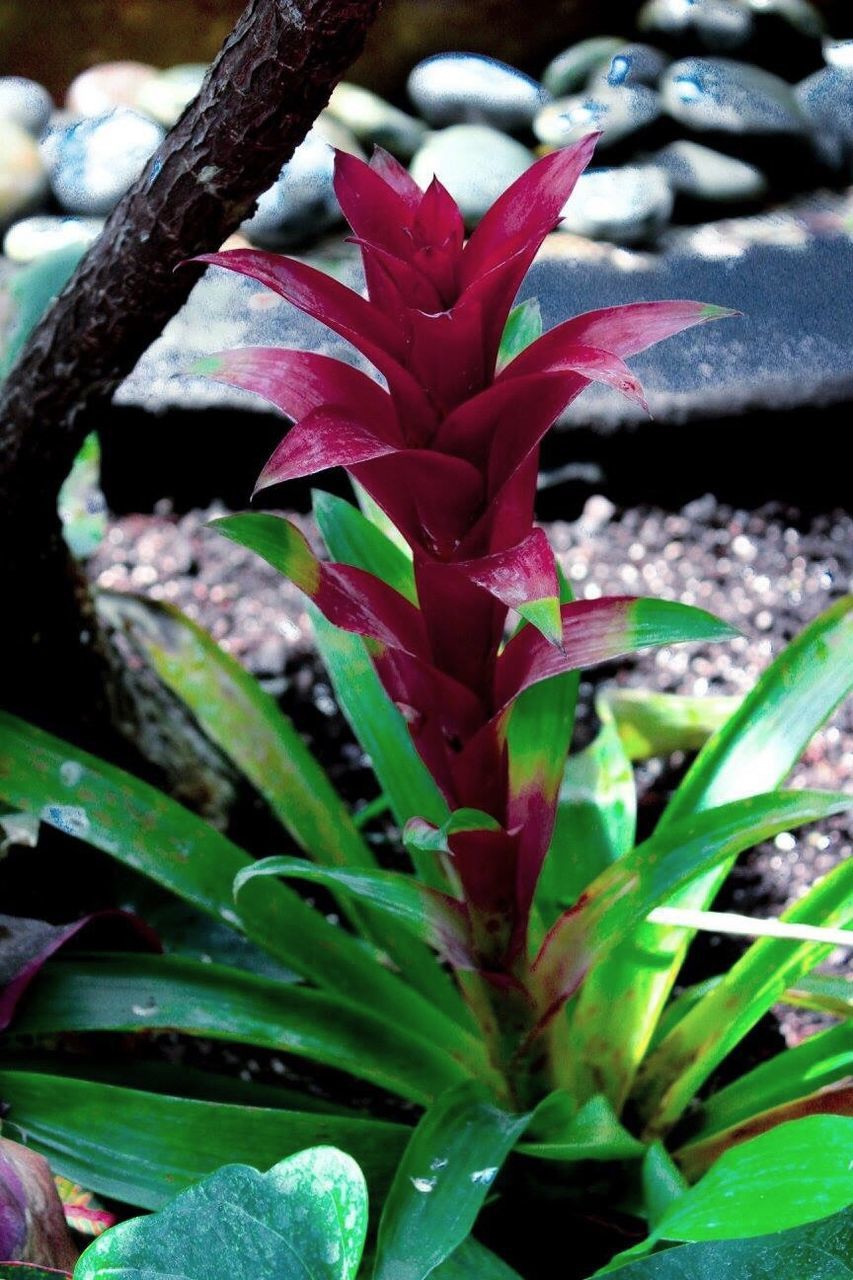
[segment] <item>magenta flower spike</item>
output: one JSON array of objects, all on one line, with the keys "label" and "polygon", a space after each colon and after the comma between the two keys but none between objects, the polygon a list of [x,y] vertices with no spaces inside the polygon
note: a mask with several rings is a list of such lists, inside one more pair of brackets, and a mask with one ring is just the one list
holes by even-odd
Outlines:
[{"label": "magenta flower spike", "polygon": [[[467,242],[457,204],[436,179],[424,193],[397,161],[379,149],[369,164],[339,152],[336,159],[336,192],[362,254],[367,298],[303,263],[251,249],[211,254],[198,259],[253,277],[349,340],[384,378],[385,385],[329,357],[277,349],[248,349],[210,357],[197,371],[263,396],[295,420],[261,474],[257,489],[343,465],[394,523],[412,550],[417,607],[365,572],[318,563],[292,526],[272,517],[257,549],[296,581],[333,623],[364,635],[384,687],[404,714],[415,744],[452,809],[478,809],[494,821],[489,829],[459,832],[449,838],[478,967],[495,989],[525,988],[527,927],[533,894],[552,831],[557,794],[552,783],[529,781],[514,795],[507,745],[508,719],[521,693],[544,680],[654,643],[721,638],[731,631],[701,611],[625,598],[561,604],[556,564],[545,535],[533,523],[539,444],[554,420],[592,381],[602,381],[645,407],[641,385],[623,360],[654,342],[730,312],[696,302],[649,302],[592,312],[561,323],[496,372],[501,337],[521,281],[594,151],[596,134],[538,161],[499,198]],[[504,645],[510,611],[527,624]],[[240,516],[222,522],[222,532],[241,541]]]}]

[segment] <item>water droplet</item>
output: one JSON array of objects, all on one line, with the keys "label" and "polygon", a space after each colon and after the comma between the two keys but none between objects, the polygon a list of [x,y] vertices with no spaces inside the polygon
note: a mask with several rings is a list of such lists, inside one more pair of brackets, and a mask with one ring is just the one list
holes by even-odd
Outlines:
[{"label": "water droplet", "polygon": [[470,1181],[476,1185],[490,1185],[494,1179],[498,1171],[497,1167],[489,1167],[474,1171],[470,1175]]},{"label": "water droplet", "polygon": [[241,927],[242,923],[238,914],[234,911],[228,908],[221,908],[219,913],[222,919],[227,923],[235,927]]},{"label": "water droplet", "polygon": [[81,838],[86,836],[90,828],[90,822],[85,810],[78,806],[56,805],[46,805],[41,812],[42,820],[67,834]]},{"label": "water droplet", "polygon": [[433,1191],[437,1183],[436,1177],[412,1177],[410,1180],[415,1190],[421,1193],[427,1194]]},{"label": "water droplet", "polygon": [[448,1158],[435,1158],[431,1163],[430,1167],[432,1171],[439,1171],[447,1167],[448,1163]]},{"label": "water droplet", "polygon": [[82,779],[84,772],[83,766],[76,761],[70,760],[62,762],[59,770],[60,778],[65,785],[72,786],[76,785]]},{"label": "water droplet", "polygon": [[143,1003],[139,1003],[131,1005],[131,1010],[135,1017],[150,1018],[155,1016],[159,1011],[158,1005],[153,998],[149,998]]}]

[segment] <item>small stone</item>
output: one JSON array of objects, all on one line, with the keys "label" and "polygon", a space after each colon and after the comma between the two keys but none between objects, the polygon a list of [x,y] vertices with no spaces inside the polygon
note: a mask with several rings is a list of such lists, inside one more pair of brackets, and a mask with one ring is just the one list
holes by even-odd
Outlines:
[{"label": "small stone", "polygon": [[167,128],[171,128],[179,119],[187,105],[197,96],[208,70],[207,64],[178,64],[142,81],[131,105]]},{"label": "small stone", "polygon": [[0,226],[6,225],[39,206],[48,191],[47,177],[37,142],[25,129],[12,121],[0,118]]},{"label": "small stone", "polygon": [[637,166],[590,170],[581,175],[571,197],[562,212],[561,231],[622,244],[630,244],[650,240],[666,226],[671,215],[674,201],[673,193],[665,174],[655,166]]},{"label": "small stone", "polygon": [[675,119],[695,130],[754,135],[798,135],[804,132],[804,120],[791,86],[777,76],[751,65],[721,58],[687,58],[671,65],[661,78],[660,89],[664,106]]},{"label": "small stone", "polygon": [[316,125],[296,150],[290,161],[284,166],[276,183],[259,198],[255,214],[242,224],[241,231],[254,244],[262,248],[279,249],[288,247],[319,235],[341,220],[341,214],[333,188],[334,152]]},{"label": "small stone", "polygon": [[588,82],[588,88],[597,88],[603,85],[617,86],[625,84],[636,85],[640,84],[655,86],[670,60],[665,54],[650,45],[637,43],[624,44],[614,52],[611,58],[594,71]]},{"label": "small stone", "polygon": [[728,51],[738,49],[748,42],[753,32],[753,19],[751,11],[737,0],[648,0],[638,13],[637,24],[641,31],[661,36],[692,39],[711,51]]},{"label": "small stone", "polygon": [[602,68],[608,66],[612,57],[626,46],[622,37],[601,36],[587,39],[570,47],[558,55],[549,63],[542,76],[543,87],[556,98],[565,96],[582,88],[593,74]]},{"label": "small stone", "polygon": [[370,145],[377,145],[406,161],[410,160],[424,140],[427,130],[423,122],[395,107],[376,94],[360,86],[341,81],[333,91],[326,112],[347,127],[360,142]]},{"label": "small stone", "polygon": [[100,117],[86,118],[68,128],[55,144],[55,164],[51,174],[51,183],[58,202],[67,212],[98,216],[109,213],[136,179],[165,136],[161,126],[136,112],[125,108],[118,108]]},{"label": "small stone", "polygon": [[829,66],[802,81],[795,89],[796,98],[804,114],[812,127],[815,149],[825,162],[839,168],[846,158],[853,155],[853,74],[836,66]]},{"label": "small stone", "polygon": [[0,78],[0,120],[10,121],[37,138],[48,123],[53,107],[52,99],[46,89],[35,81],[23,77],[9,76]]},{"label": "small stone", "polygon": [[475,225],[498,196],[530,166],[534,157],[524,146],[488,125],[454,125],[431,135],[413,159],[410,170],[419,185],[425,190],[435,175],[457,201],[468,226]]},{"label": "small stone", "polygon": [[88,246],[96,239],[103,227],[103,220],[43,215],[26,218],[13,224],[6,233],[2,248],[3,254],[12,261],[22,264],[28,264],[72,245]]},{"label": "small stone", "polygon": [[757,168],[740,160],[691,141],[679,140],[666,146],[653,157],[654,164],[665,172],[671,185],[675,191],[698,200],[713,202],[737,202],[758,199],[767,193],[768,181]]},{"label": "small stone", "polygon": [[824,42],[823,47],[824,59],[829,67],[849,73],[853,73],[853,39],[845,39],[843,40],[828,40]]},{"label": "small stone", "polygon": [[70,85],[66,95],[66,109],[77,115],[91,117],[100,116],[116,107],[133,107],[144,84],[159,75],[156,67],[133,61],[117,61],[96,65],[76,77]]},{"label": "small stone", "polygon": [[583,94],[561,99],[543,108],[536,117],[533,127],[536,137],[545,144],[558,147],[571,145],[592,131],[602,131],[603,135],[598,144],[599,148],[605,148],[635,133],[656,120],[661,115],[661,102],[658,94],[647,86],[630,84],[614,86],[604,84]]},{"label": "small stone", "polygon": [[510,131],[529,127],[538,111],[552,96],[540,83],[507,64],[485,56],[463,53],[438,54],[417,64],[410,75],[407,84],[409,96],[423,118],[436,127],[463,122],[479,122]]}]

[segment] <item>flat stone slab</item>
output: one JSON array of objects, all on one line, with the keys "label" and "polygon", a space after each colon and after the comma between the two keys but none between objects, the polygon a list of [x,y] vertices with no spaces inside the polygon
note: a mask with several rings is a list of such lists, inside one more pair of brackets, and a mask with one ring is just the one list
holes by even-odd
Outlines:
[{"label": "flat stone slab", "polygon": [[[752,411],[838,404],[853,396],[853,315],[845,282],[853,279],[853,188],[844,195],[823,193],[773,214],[715,222],[668,233],[662,252],[639,252],[596,243],[560,232],[551,234],[526,281],[521,295],[539,297],[546,328],[587,309],[646,299],[694,298],[738,309],[743,316],[691,330],[631,360],[643,380],[656,421],[671,424],[736,416]],[[158,413],[209,408],[274,412],[256,397],[185,374],[199,356],[234,346],[263,345],[313,349],[361,363],[353,348],[254,282],[211,268],[196,286],[191,297],[117,393],[116,403]],[[564,423],[614,430],[643,420],[638,408],[609,390],[592,386],[567,412]],[[308,257],[356,289],[362,282],[353,248],[334,239]]]}]

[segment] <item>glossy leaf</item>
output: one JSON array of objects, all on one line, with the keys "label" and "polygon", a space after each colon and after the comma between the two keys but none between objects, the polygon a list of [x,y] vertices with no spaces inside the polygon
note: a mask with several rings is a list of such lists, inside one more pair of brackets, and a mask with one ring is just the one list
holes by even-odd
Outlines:
[{"label": "glossy leaf", "polygon": [[602,718],[609,715],[616,724],[625,752],[632,761],[667,755],[675,751],[697,751],[713,733],[720,729],[741,704],[742,698],[735,696],[687,696],[648,690],[613,687],[606,689],[596,701]]},{"label": "glossy leaf", "polygon": [[853,979],[840,974],[808,974],[798,979],[795,985],[786,991],[783,998],[785,1003],[823,1013],[838,1018],[853,1018]]},{"label": "glossy leaf", "polygon": [[573,904],[595,877],[633,845],[636,822],[636,794],[633,773],[615,725],[606,721],[591,746],[567,759],[562,778],[554,833],[537,890],[537,900],[548,923]]},{"label": "glossy leaf", "polygon": [[[709,1075],[765,1013],[801,975],[809,972],[832,952],[832,945],[812,942],[795,943],[786,939],[759,938],[708,993],[686,1014],[646,1060],[637,1078],[635,1097],[651,1133],[664,1132],[675,1121]],[[853,921],[853,862],[838,865],[782,915],[785,921],[841,928]]]},{"label": "glossy leaf", "polygon": [[[310,859],[331,866],[372,868],[377,864],[372,852],[359,833],[343,803],[289,719],[243,667],[223,651],[210,635],[171,606],[113,596],[105,603],[110,615],[118,620],[164,682],[187,705],[206,734],[227,755],[267,801],[275,814]],[[390,955],[420,992],[442,1003],[446,982],[430,956],[350,902],[347,911],[365,937]]]},{"label": "glossy leaf", "polygon": [[[546,938],[535,965],[543,1008],[551,1013],[580,986],[587,972],[659,903],[696,874],[787,828],[853,808],[853,798],[820,792],[775,792],[722,806],[656,834],[608,867],[590,886],[574,909],[562,916]],[[672,1034],[677,1034],[692,1015],[687,1015]],[[791,948],[792,944],[776,942],[775,946]]]},{"label": "glossy leaf", "polygon": [[[853,616],[850,599],[839,601],[807,627],[770,665],[738,708],[706,744],[671,801],[659,825],[660,830],[706,808],[740,799],[780,785],[813,736],[851,687],[853,668]],[[691,941],[691,932],[646,923],[610,955],[597,981],[609,996],[607,1005],[589,1004],[582,993],[577,1016],[577,1035],[595,1034],[598,1042],[597,1056],[605,1066],[599,1085],[619,1108],[630,1091],[637,1070],[647,1051]],[[706,909],[729,872],[731,863],[724,863],[667,901],[666,905]],[[637,964],[640,956],[647,958],[642,968]]]},{"label": "glossy leaf", "polygon": [[259,876],[278,876],[322,884],[343,901],[354,900],[374,908],[379,913],[432,947],[457,968],[471,968],[474,964],[470,951],[465,908],[461,902],[419,883],[413,876],[385,870],[341,870],[314,867],[300,859],[273,856],[259,861],[243,871],[236,879],[234,888],[236,900],[245,885]]},{"label": "glossy leaf", "polygon": [[751,1238],[697,1243],[680,1246],[628,1264],[608,1267],[595,1275],[615,1273],[623,1280],[853,1280],[853,1266],[850,1261],[853,1238],[853,1210],[848,1209],[826,1219],[789,1230]]},{"label": "glossy leaf", "polygon": [[689,1188],[686,1179],[665,1148],[660,1142],[654,1142],[645,1152],[641,1172],[644,1205],[650,1227],[654,1230]]},{"label": "glossy leaf", "polygon": [[464,1084],[447,1092],[435,1102],[419,1123],[402,1158],[380,1220],[374,1280],[423,1280],[463,1242],[503,1163],[529,1121],[529,1115],[513,1115],[497,1107],[479,1087]]},{"label": "glossy leaf", "polygon": [[[406,554],[375,522],[351,503],[342,498],[320,490],[313,490],[312,495],[312,510],[319,527],[330,544],[330,550],[338,562],[364,569],[374,574],[414,604],[417,600],[411,556]],[[371,503],[368,495],[363,495]]]},{"label": "glossy leaf", "polygon": [[187,1186],[226,1163],[235,1161],[265,1168],[311,1144],[336,1146],[350,1154],[363,1170],[372,1194],[380,1195],[387,1186],[410,1133],[407,1127],[384,1121],[323,1113],[193,1100],[74,1078],[0,1068],[0,1092],[10,1105],[10,1119],[26,1130],[30,1146],[48,1158],[55,1170],[92,1188],[95,1192],[147,1209],[158,1208]]},{"label": "glossy leaf", "polygon": [[218,965],[173,956],[151,957],[117,955],[107,958],[70,960],[52,964],[42,973],[14,1026],[14,1034],[51,1035],[66,1032],[114,1031],[123,1032],[168,1029],[290,1053],[361,1077],[386,1090],[424,1105],[453,1083],[468,1076],[482,1055],[473,1041],[465,1061],[453,1061],[448,1054],[427,1039],[391,1023],[378,1011],[367,1011],[339,997],[298,986],[281,983]]},{"label": "glossy leaf", "polygon": [[546,1160],[567,1163],[590,1160],[603,1162],[638,1158],[646,1149],[620,1122],[606,1099],[600,1096],[591,1097],[579,1110],[565,1091],[557,1091],[543,1101],[535,1113],[530,1138],[518,1147],[520,1153]]},{"label": "glossy leaf", "polygon": [[521,1280],[518,1274],[496,1255],[469,1236],[454,1252],[431,1273],[433,1280]]},{"label": "glossy leaf", "polygon": [[359,1167],[347,1154],[330,1147],[314,1147],[279,1162],[265,1174],[246,1165],[229,1164],[185,1191],[155,1215],[125,1221],[91,1244],[76,1264],[74,1280],[104,1280],[119,1275],[128,1280],[209,1280],[211,1272],[211,1242],[215,1240],[215,1268],[231,1280],[306,1280],[354,1280],[360,1262],[367,1226],[367,1189]]},{"label": "glossy leaf", "polygon": [[234,906],[232,888],[236,875],[252,861],[220,833],[160,792],[128,774],[6,714],[0,712],[0,793],[19,807],[41,815],[42,820],[86,841],[208,913],[241,931],[283,963],[333,991],[345,982],[348,997],[372,1009],[379,1005],[401,1025],[419,1029],[440,1043],[451,1044],[464,1037],[458,1025],[381,966],[361,943],[332,924],[281,883],[269,882],[246,891],[239,911]]}]

